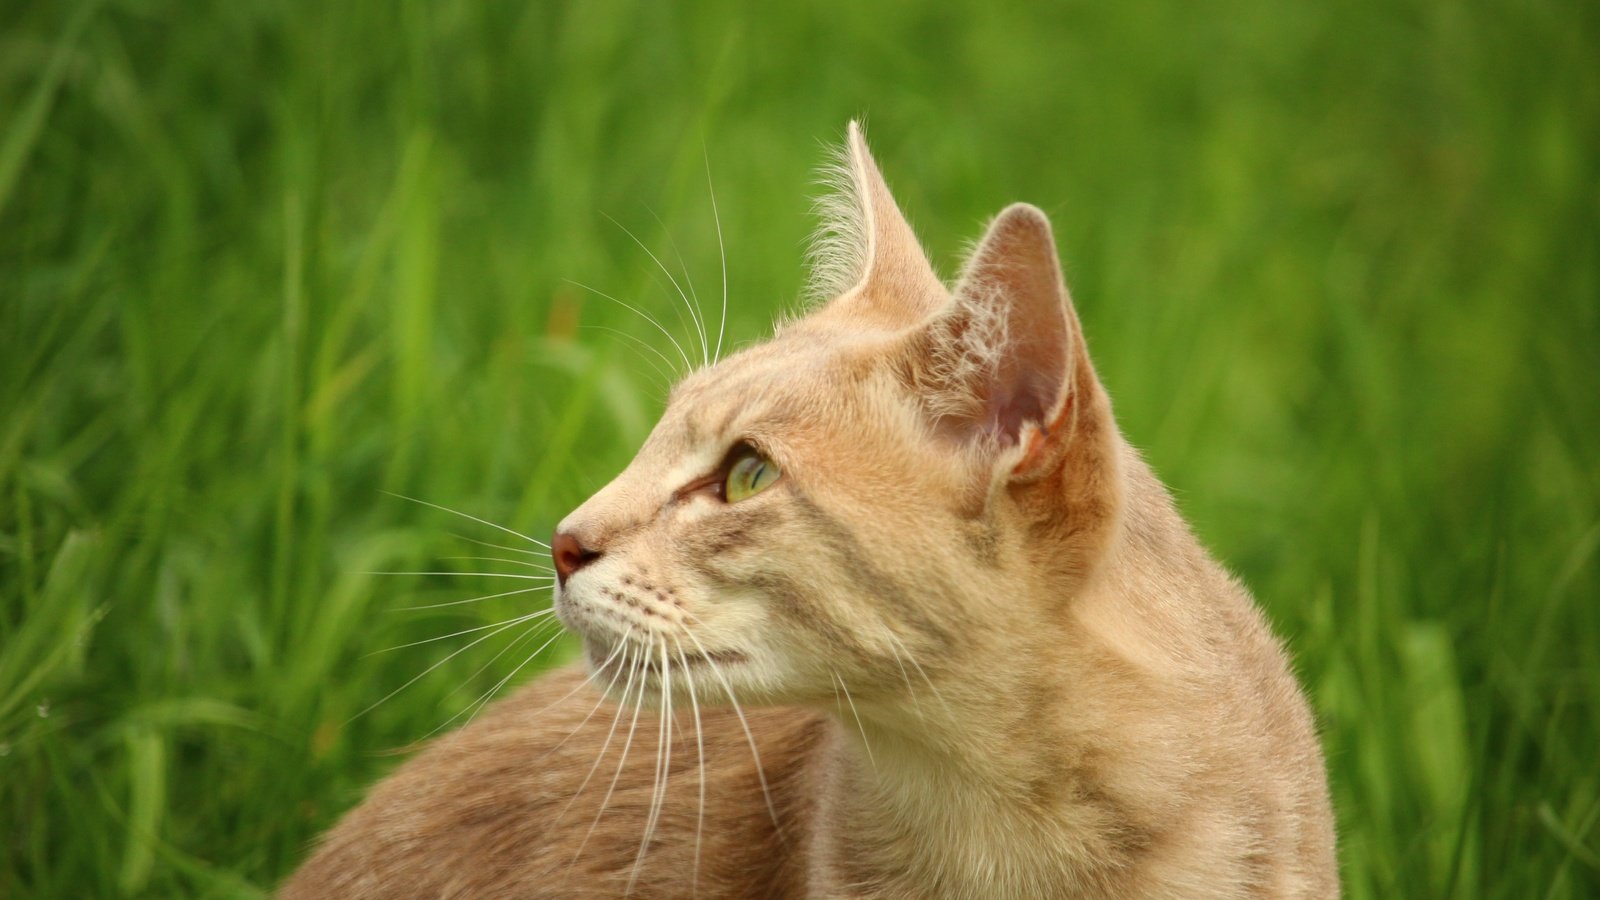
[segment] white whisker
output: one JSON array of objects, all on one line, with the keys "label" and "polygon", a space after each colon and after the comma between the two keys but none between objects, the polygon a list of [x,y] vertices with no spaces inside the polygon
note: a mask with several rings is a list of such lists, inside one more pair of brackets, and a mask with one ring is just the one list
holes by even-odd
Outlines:
[{"label": "white whisker", "polygon": [[890,649],[894,656],[897,666],[901,672],[903,680],[908,690],[908,696],[912,699],[913,705],[919,718],[926,718],[920,706],[920,701],[916,694],[903,661],[900,650],[891,644]]},{"label": "white whisker", "polygon": [[365,715],[428,674],[447,663],[456,656],[487,639],[528,619],[522,617],[503,624],[497,629],[477,638],[446,656],[363,710],[358,713],[344,724],[348,724]]},{"label": "white whisker", "polygon": [[556,580],[554,575],[534,575],[510,573],[488,572],[417,571],[366,571],[358,574],[377,576],[419,576],[462,577],[491,577],[552,582]]},{"label": "white whisker", "polygon": [[[570,809],[597,771],[613,739],[623,714],[623,709],[632,691],[638,670],[636,665],[624,648],[629,648],[629,642],[626,636],[618,645],[619,649],[624,649],[622,664],[618,667],[606,692],[608,694],[623,670],[628,670],[628,677],[622,696],[617,702],[617,710],[607,735],[590,769],[561,813],[556,816],[556,820],[562,819]],[[574,855],[575,862],[578,854]]]},{"label": "white whisker", "polygon": [[463,541],[483,546],[515,553],[524,554],[546,559],[550,558],[549,550],[536,550],[507,546],[472,538],[455,532],[448,532],[451,536]]},{"label": "white whisker", "polygon": [[689,297],[693,300],[693,308],[698,314],[699,328],[704,356],[708,364],[715,361],[715,357],[709,355],[707,344],[708,331],[705,315],[693,283],[691,272],[670,231],[653,209],[646,205],[645,207],[661,228],[684,276],[684,280],[688,288]]},{"label": "white whisker", "polygon": [[543,542],[509,528],[451,508],[386,490],[382,493],[462,517],[520,538],[536,545],[549,549],[549,545]]},{"label": "white whisker", "polygon": [[[626,339],[656,355],[667,367],[672,373],[676,372],[669,359],[657,348],[634,335],[608,326],[584,324],[580,328],[604,331]],[[641,356],[652,368],[662,380],[658,385],[664,392],[670,390],[670,386],[674,379],[674,375],[663,369],[652,360]]]},{"label": "white whisker", "polygon": [[467,721],[462,727],[468,726],[493,698],[496,693],[529,663],[535,659],[552,644],[563,636],[565,632],[558,628],[558,630],[499,681],[492,688],[476,701],[476,706],[468,716]]},{"label": "white whisker", "polygon": [[951,712],[951,707],[913,654],[896,635],[891,632],[886,632],[889,638],[893,641],[904,651],[905,657],[919,673],[921,677],[947,712]]},{"label": "white whisker", "polygon": [[473,627],[452,633],[373,651],[365,656],[371,656],[434,642],[489,629],[496,628],[503,625],[508,627],[553,613],[553,609],[542,609],[510,620]]},{"label": "white whisker", "polygon": [[676,339],[660,322],[639,308],[597,289],[571,279],[565,279],[571,284],[618,304],[640,316],[664,335],[672,344],[679,353],[684,363],[686,372],[694,369],[691,359],[680,343]]},{"label": "white whisker", "polygon": [[555,568],[545,565],[521,560],[509,559],[498,557],[472,556],[445,556],[438,559],[454,561],[492,561],[538,569],[550,573],[555,573]]},{"label": "white whisker", "polygon": [[862,738],[869,760],[869,764],[876,770],[875,759],[868,741],[864,726],[860,718],[848,688],[836,672],[829,671],[838,689],[842,690]]},{"label": "white whisker", "polygon": [[[457,690],[469,683],[493,665],[493,663],[512,649],[550,624],[552,620],[545,620],[531,625],[488,660],[459,685]],[[465,709],[470,708],[470,704],[423,736],[430,737],[443,730],[460,717]]]},{"label": "white whisker", "polygon": [[[613,673],[611,680],[600,692],[596,702],[584,719],[546,752],[547,757],[556,751],[575,735],[579,733],[598,710],[609,698],[609,693],[622,673],[619,666]],[[592,670],[581,683],[560,700],[564,701],[583,688],[593,683],[596,672]],[[619,643],[596,670],[602,670],[620,654],[625,644]]]},{"label": "white whisker", "polygon": [[707,346],[706,333],[695,308],[677,280],[654,253],[631,231],[610,215],[602,213],[610,221],[620,229],[643,250],[667,278],[682,300],[689,312],[691,321],[700,339],[702,346],[703,364],[709,364],[709,350]]},{"label": "white whisker", "polygon": [[781,837],[784,832],[775,807],[759,756],[755,741],[747,720],[729,682],[714,659],[690,630],[684,632],[696,646],[718,680],[722,685],[740,723],[752,753],[764,798],[776,831]]},{"label": "white whisker", "polygon": [[691,896],[698,896],[698,875],[700,866],[705,808],[705,794],[706,780],[703,738],[703,727],[694,684],[693,674],[688,664],[686,655],[680,642],[674,636],[673,640],[683,666],[684,679],[689,691],[694,718],[698,770],[699,774],[698,789],[699,800],[697,810],[695,851],[691,890]]},{"label": "white whisker", "polygon": [[658,711],[658,733],[657,756],[651,800],[635,863],[623,896],[629,896],[635,885],[663,806],[670,773],[671,745],[670,666],[667,656],[665,641],[659,643],[661,666],[661,707]]},{"label": "white whisker", "polygon": [[617,768],[595,817],[589,829],[575,854],[574,859],[580,857],[584,848],[596,829],[624,769],[639,718],[647,674],[643,673],[641,667],[640,690],[635,700],[634,714],[622,750]]},{"label": "white whisker", "polygon": [[448,607],[503,597],[532,593],[548,590],[548,586],[541,586],[522,588],[503,592],[434,604],[406,607],[397,607],[390,611],[394,612],[405,611],[416,611]]}]

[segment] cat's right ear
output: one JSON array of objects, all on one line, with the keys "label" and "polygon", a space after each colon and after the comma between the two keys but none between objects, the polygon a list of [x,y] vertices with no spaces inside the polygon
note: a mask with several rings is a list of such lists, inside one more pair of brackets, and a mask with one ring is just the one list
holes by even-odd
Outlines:
[{"label": "cat's right ear", "polygon": [[1090,362],[1080,325],[1062,279],[1049,222],[1039,209],[1019,203],[999,213],[973,253],[946,306],[909,337],[900,360],[937,436],[980,464],[989,481],[984,503],[1006,495],[1030,522],[1032,535],[1053,543],[1048,564],[1078,578],[1104,557],[1124,500],[1119,437],[1107,397]]},{"label": "cat's right ear", "polygon": [[958,442],[998,449],[1014,468],[1012,474],[1025,479],[1055,467],[1070,444],[1088,432],[1104,434],[1109,432],[1109,407],[1088,358],[1077,317],[1063,280],[1048,218],[1035,206],[1016,204],[1002,211],[993,221],[970,258],[946,308],[929,320],[911,344],[911,379],[941,434]]}]

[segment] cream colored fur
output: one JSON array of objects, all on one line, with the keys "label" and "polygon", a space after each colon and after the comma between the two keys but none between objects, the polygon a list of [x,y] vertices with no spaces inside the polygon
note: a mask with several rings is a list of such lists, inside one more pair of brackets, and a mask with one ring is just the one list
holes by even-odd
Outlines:
[{"label": "cream colored fur", "polygon": [[[588,645],[593,687],[570,672],[549,676],[408,763],[341,823],[284,889],[284,896],[999,897],[1336,897],[1338,886],[1324,768],[1311,717],[1282,651],[1247,593],[1197,543],[1148,467],[1118,433],[1058,270],[1048,222],[1031,206],[1001,212],[953,289],[938,281],[853,125],[816,284],[829,301],[767,342],[685,378],[633,463],[560,525],[600,556],[570,577],[557,598],[558,614]],[[769,489],[731,505],[696,487],[741,440],[760,448],[784,473]],[[750,715],[729,715],[730,694]]]}]

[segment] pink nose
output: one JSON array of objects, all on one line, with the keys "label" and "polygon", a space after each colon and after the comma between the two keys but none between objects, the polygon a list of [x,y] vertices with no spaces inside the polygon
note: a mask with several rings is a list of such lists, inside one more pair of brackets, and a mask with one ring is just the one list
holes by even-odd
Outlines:
[{"label": "pink nose", "polygon": [[590,549],[584,546],[577,537],[568,532],[556,532],[551,541],[551,551],[559,582],[564,586],[567,580],[580,569],[602,556],[600,551]]}]

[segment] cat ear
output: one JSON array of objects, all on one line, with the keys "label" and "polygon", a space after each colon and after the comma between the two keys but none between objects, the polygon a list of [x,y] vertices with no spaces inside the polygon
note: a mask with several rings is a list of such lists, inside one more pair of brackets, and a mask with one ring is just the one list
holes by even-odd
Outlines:
[{"label": "cat ear", "polygon": [[1050,225],[1043,212],[1028,204],[1015,204],[1002,211],[993,221],[967,263],[949,308],[929,322],[917,343],[916,382],[942,433],[964,440],[989,442],[1002,448],[1017,447],[1018,471],[1043,462],[1073,425],[1069,413],[1075,393],[1098,396],[1098,386],[1084,350],[1080,327],[1062,278]]},{"label": "cat ear", "polygon": [[809,254],[812,270],[810,294],[828,301],[826,315],[850,318],[874,326],[898,330],[917,325],[943,304],[947,295],[907,220],[898,208],[881,173],[871,155],[860,125],[852,120],[839,162],[827,173],[834,190],[817,204],[823,221]]}]

